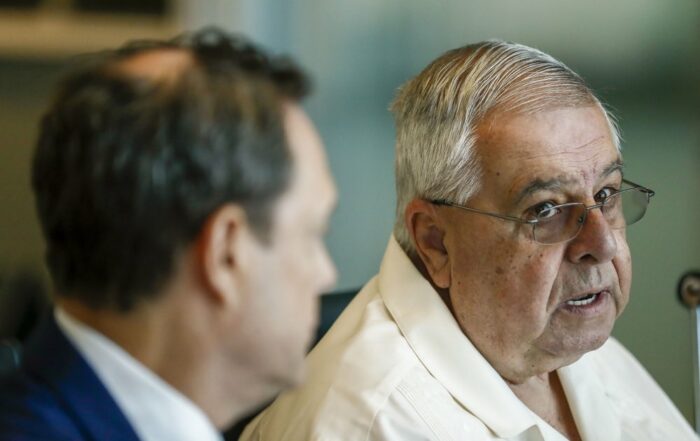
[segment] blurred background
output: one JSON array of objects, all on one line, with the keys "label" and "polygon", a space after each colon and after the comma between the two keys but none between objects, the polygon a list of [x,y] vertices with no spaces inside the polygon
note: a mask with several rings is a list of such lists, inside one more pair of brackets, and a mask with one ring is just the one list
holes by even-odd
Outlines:
[{"label": "blurred background", "polygon": [[[49,99],[53,84],[77,54],[112,47],[135,37],[169,37],[181,31],[209,24],[244,33],[272,52],[292,54],[315,78],[315,94],[305,105],[324,138],[341,197],[327,240],[340,273],[338,289],[357,288],[376,272],[390,233],[394,215],[393,160],[393,123],[387,108],[398,86],[447,49],[488,38],[502,38],[537,47],[562,60],[585,77],[618,116],[623,135],[627,178],[657,191],[646,219],[628,230],[634,261],[632,300],[613,333],[638,357],[690,421],[693,417],[693,384],[690,313],[676,301],[676,285],[682,272],[700,268],[700,2],[693,0],[635,0],[568,2],[553,0],[152,0],[0,0],[0,284],[28,286],[35,293],[38,284],[50,289],[42,261],[43,248],[29,186],[29,164],[39,118]],[[1,316],[13,316],[0,297]]]}]

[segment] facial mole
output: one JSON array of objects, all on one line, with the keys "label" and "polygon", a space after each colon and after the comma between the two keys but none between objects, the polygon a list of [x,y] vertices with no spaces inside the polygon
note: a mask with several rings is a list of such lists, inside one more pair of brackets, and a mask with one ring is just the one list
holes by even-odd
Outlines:
[{"label": "facial mole", "polygon": [[498,266],[495,269],[496,274],[502,275],[504,273],[504,269],[502,267]]}]

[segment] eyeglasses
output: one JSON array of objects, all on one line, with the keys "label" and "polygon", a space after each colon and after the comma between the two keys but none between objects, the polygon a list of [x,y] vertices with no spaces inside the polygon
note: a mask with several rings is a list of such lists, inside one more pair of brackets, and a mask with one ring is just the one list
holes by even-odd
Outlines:
[{"label": "eyeglasses", "polygon": [[599,203],[588,206],[583,203],[574,202],[557,205],[546,202],[535,207],[533,214],[533,218],[529,219],[503,215],[464,206],[444,200],[433,200],[429,202],[438,205],[449,206],[476,213],[525,224],[532,225],[533,240],[542,244],[554,244],[572,240],[579,234],[587,218],[588,212],[593,209],[600,209],[609,226],[613,229],[620,229],[635,223],[644,217],[650,199],[655,195],[654,191],[626,180],[621,181],[631,187],[618,190],[612,190],[607,194],[598,193]]}]

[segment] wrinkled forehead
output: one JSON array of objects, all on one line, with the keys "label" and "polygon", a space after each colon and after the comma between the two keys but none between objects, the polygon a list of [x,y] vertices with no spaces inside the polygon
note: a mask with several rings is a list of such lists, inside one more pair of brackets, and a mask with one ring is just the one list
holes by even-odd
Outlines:
[{"label": "wrinkled forehead", "polygon": [[478,128],[477,154],[486,183],[490,177],[508,187],[510,193],[535,182],[550,182],[565,185],[591,185],[601,178],[621,169],[622,161],[604,113],[598,106],[556,108],[529,114],[495,114]]}]

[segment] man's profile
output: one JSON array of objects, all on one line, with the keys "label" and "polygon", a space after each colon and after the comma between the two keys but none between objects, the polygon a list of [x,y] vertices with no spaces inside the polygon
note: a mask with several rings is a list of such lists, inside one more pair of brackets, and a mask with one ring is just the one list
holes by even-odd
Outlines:
[{"label": "man's profile", "polygon": [[283,394],[245,430],[242,440],[483,440],[540,441],[697,440],[686,421],[646,371],[609,333],[628,302],[631,278],[631,260],[625,228],[641,219],[654,192],[624,177],[618,134],[611,116],[583,80],[562,63],[537,49],[500,41],[487,41],[447,51],[401,88],[392,106],[397,128],[396,157],[397,212],[394,230],[377,276],[371,279],[309,356],[310,381],[297,390]]},{"label": "man's profile", "polygon": [[210,29],[159,42],[139,42],[104,54],[67,77],[41,123],[32,172],[38,214],[47,245],[46,258],[55,289],[55,311],[42,324],[26,348],[22,367],[0,381],[0,440],[217,440],[221,429],[303,378],[303,358],[315,330],[318,295],[333,283],[336,272],[323,244],[324,230],[336,197],[321,140],[299,103],[309,88],[305,75],[288,60],[269,57],[244,39]]}]

